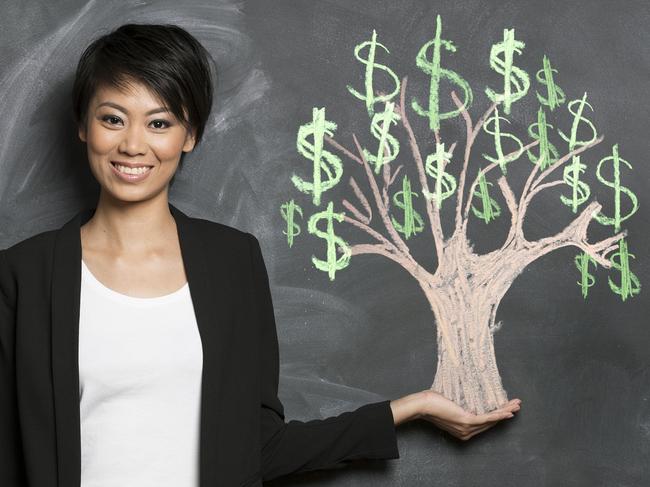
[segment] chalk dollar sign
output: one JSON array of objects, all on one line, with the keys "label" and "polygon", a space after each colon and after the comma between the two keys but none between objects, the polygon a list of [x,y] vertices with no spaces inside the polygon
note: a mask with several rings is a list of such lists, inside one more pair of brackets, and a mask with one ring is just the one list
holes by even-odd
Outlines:
[{"label": "chalk dollar sign", "polygon": [[471,209],[474,215],[478,218],[482,219],[486,224],[500,216],[501,210],[497,203],[489,194],[489,186],[493,185],[486,180],[484,173],[479,173],[479,189],[474,191],[474,196],[478,197],[481,202],[482,210],[479,210],[472,205]]},{"label": "chalk dollar sign", "polygon": [[[590,104],[586,101],[587,93],[585,92],[582,98],[573,100],[568,104],[568,110],[574,115],[570,135],[567,136],[564,132],[558,130],[559,135],[568,143],[570,152],[578,147],[586,145],[596,140],[597,134],[595,127],[592,122],[583,116],[584,107],[586,106],[593,110]],[[573,213],[577,213],[578,206],[587,201],[590,195],[590,189],[587,183],[580,180],[580,176],[584,171],[586,167],[581,161],[579,155],[572,156],[572,163],[564,168],[563,173],[563,181],[572,188],[572,192],[570,197],[560,195],[561,201],[566,205],[571,207]],[[593,135],[588,139],[582,140],[578,139],[578,130],[581,123],[585,123]]]},{"label": "chalk dollar sign", "polygon": [[398,141],[394,136],[389,133],[390,125],[395,124],[401,117],[394,110],[394,102],[386,102],[385,109],[382,113],[375,113],[372,120],[371,131],[375,138],[379,139],[379,144],[376,156],[364,148],[365,159],[370,163],[374,164],[375,172],[378,175],[383,165],[394,160],[398,155],[400,146]]},{"label": "chalk dollar sign", "polygon": [[[498,108],[495,108],[493,116],[487,119],[483,127],[486,132],[494,136],[494,143],[496,154],[495,158],[484,153],[482,154],[485,159],[499,165],[504,175],[507,173],[506,165],[519,158],[523,151],[523,144],[517,137],[512,134],[506,132],[502,132],[500,126],[500,120],[510,123],[506,118],[499,115]],[[502,145],[502,139],[504,137],[514,141],[519,148],[508,156],[504,153]]]},{"label": "chalk dollar sign", "polygon": [[531,149],[527,150],[527,155],[531,162],[538,165],[540,170],[543,170],[557,161],[559,153],[556,147],[548,140],[548,129],[553,127],[546,122],[546,114],[541,106],[538,111],[538,115],[537,122],[531,124],[528,128],[529,135],[534,139],[539,141],[539,156],[535,155]]},{"label": "chalk dollar sign", "polygon": [[[621,223],[626,220],[636,212],[638,208],[638,201],[636,195],[628,188],[620,184],[620,164],[622,163],[630,169],[632,169],[630,163],[619,156],[617,143],[612,148],[612,155],[604,158],[598,163],[596,174],[599,181],[614,190],[614,215],[611,217],[606,216],[601,211],[595,215],[595,219],[600,223],[604,225],[614,225],[614,232],[619,232]],[[606,180],[603,176],[601,171],[604,163],[612,161],[613,171],[613,181]],[[627,214],[621,215],[621,194],[625,195],[631,200],[632,207]]]},{"label": "chalk dollar sign", "polygon": [[[570,102],[567,107],[568,111],[573,115],[573,119],[570,134],[567,136],[562,130],[558,130],[559,135],[568,143],[570,151],[576,149],[574,148],[588,144],[596,140],[597,136],[597,132],[593,123],[583,115],[584,108],[587,107],[593,111],[593,107],[586,101],[587,94],[586,91],[581,99],[575,99]],[[578,131],[581,123],[586,123],[592,134],[590,138],[583,140],[578,139]]]},{"label": "chalk dollar sign", "polygon": [[620,271],[621,282],[619,286],[608,276],[608,280],[611,290],[620,296],[623,301],[640,293],[641,286],[638,277],[630,271],[629,262],[630,257],[634,258],[633,254],[628,253],[627,244],[624,238],[619,241],[619,250],[611,256],[612,267],[616,270]]},{"label": "chalk dollar sign", "polygon": [[[332,136],[337,126],[335,123],[325,119],[325,108],[318,109],[313,107],[313,121],[299,127],[297,138],[297,150],[302,155],[313,162],[313,182],[307,182],[293,172],[291,180],[300,192],[312,193],[314,205],[319,207],[322,193],[335,186],[341,178],[343,171],[343,167],[340,158],[323,148],[324,135]],[[308,137],[312,137],[313,143],[308,141]],[[322,177],[321,172],[325,173],[325,178]]]},{"label": "chalk dollar sign", "polygon": [[487,86],[485,91],[487,95],[493,102],[504,102],[504,112],[510,115],[511,108],[511,104],[526,95],[530,86],[530,80],[528,74],[522,69],[513,65],[513,60],[514,54],[521,54],[522,50],[525,46],[525,42],[515,39],[514,29],[504,29],[503,36],[503,41],[497,43],[492,46],[490,54],[490,64],[491,68],[504,76],[503,93],[496,93],[496,91]]},{"label": "chalk dollar sign", "polygon": [[597,267],[596,262],[585,251],[575,256],[574,262],[580,273],[582,278],[576,283],[581,287],[583,299],[587,297],[589,288],[593,286],[595,282],[595,278],[589,271],[589,265],[592,264]]},{"label": "chalk dollar sign", "polygon": [[543,105],[548,106],[551,111],[552,111],[560,105],[565,102],[566,98],[563,91],[554,81],[553,72],[557,73],[556,69],[552,68],[549,60],[545,54],[543,57],[543,68],[536,73],[536,79],[542,84],[546,86],[546,97],[544,97],[538,92],[536,92],[538,101]]},{"label": "chalk dollar sign", "polygon": [[[436,29],[435,38],[422,46],[416,57],[416,65],[430,76],[429,100],[428,109],[423,108],[414,97],[412,101],[412,107],[417,114],[428,118],[431,131],[438,131],[441,120],[455,117],[464,109],[471,105],[473,94],[468,82],[453,71],[441,68],[441,46],[450,52],[455,52],[456,48],[452,42],[441,39],[441,17],[437,14],[436,21]],[[462,91],[462,107],[440,114],[439,101],[439,89],[440,81],[444,78],[457,85]],[[427,51],[432,47],[433,51],[429,58]]]},{"label": "chalk dollar sign", "polygon": [[407,240],[413,235],[422,231],[424,227],[423,219],[413,207],[413,198],[419,195],[411,190],[410,182],[407,176],[403,177],[402,191],[396,192],[393,196],[393,200],[396,206],[402,209],[404,213],[404,223],[400,224],[392,215],[391,219],[396,230],[404,235]]},{"label": "chalk dollar sign", "polygon": [[586,202],[590,195],[590,189],[589,185],[580,179],[581,175],[585,172],[586,165],[580,162],[580,156],[577,155],[572,158],[572,163],[564,168],[563,173],[563,182],[571,187],[571,196],[560,195],[560,200],[566,205],[571,207],[573,213],[577,213],[578,206]]},{"label": "chalk dollar sign", "polygon": [[[345,268],[349,263],[351,255],[351,250],[349,245],[340,237],[334,233],[333,220],[343,221],[344,217],[344,212],[337,213],[333,212],[333,203],[330,201],[327,206],[326,210],[313,214],[308,221],[308,232],[319,237],[325,239],[327,243],[327,256],[326,260],[321,260],[312,255],[312,262],[317,269],[328,272],[329,279],[334,280],[336,271]],[[320,220],[325,220],[327,225],[325,232],[321,230],[316,226]],[[337,248],[341,250],[342,254],[339,258],[336,252]]]},{"label": "chalk dollar sign", "polygon": [[[356,46],[354,50],[354,56],[362,63],[366,65],[365,72],[365,94],[359,92],[350,85],[346,86],[349,92],[357,98],[365,102],[369,116],[373,116],[375,103],[389,101],[399,92],[400,82],[398,78],[390,68],[384,65],[375,62],[376,48],[380,47],[389,53],[389,50],[382,44],[376,41],[376,32],[373,28],[372,36],[370,41],[366,41]],[[385,71],[390,77],[395,85],[393,91],[386,95],[375,95],[373,78],[375,69],[379,69]],[[361,49],[368,48],[367,56],[365,58],[360,55]]]},{"label": "chalk dollar sign", "polygon": [[435,189],[433,193],[423,189],[423,194],[427,200],[434,200],[438,208],[440,208],[442,201],[452,195],[456,189],[457,184],[454,176],[445,172],[445,168],[450,160],[452,153],[444,150],[444,143],[440,144],[436,143],[436,152],[431,154],[426,158],[425,171],[428,175],[435,179]]},{"label": "chalk dollar sign", "polygon": [[296,212],[302,217],[303,215],[301,207],[295,203],[293,199],[282,204],[280,209],[282,217],[283,217],[287,224],[287,230],[282,232],[287,236],[287,240],[289,247],[292,247],[294,237],[300,234],[301,232],[299,225],[294,222],[294,216]]}]

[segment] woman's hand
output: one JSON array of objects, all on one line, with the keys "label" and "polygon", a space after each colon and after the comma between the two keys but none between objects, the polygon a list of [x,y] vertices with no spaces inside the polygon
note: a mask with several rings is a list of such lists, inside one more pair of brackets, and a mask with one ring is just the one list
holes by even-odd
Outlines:
[{"label": "woman's hand", "polygon": [[432,390],[426,390],[408,395],[391,402],[395,425],[414,419],[424,419],[464,441],[493,426],[499,421],[513,417],[515,412],[520,409],[521,399],[513,399],[495,410],[488,413],[477,415],[467,411],[452,401]]}]

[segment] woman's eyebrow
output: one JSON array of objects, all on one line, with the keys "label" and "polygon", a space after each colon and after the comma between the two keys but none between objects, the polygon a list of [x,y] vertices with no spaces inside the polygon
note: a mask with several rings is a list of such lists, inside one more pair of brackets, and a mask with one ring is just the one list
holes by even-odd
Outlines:
[{"label": "woman's eyebrow", "polygon": [[[129,113],[127,109],[114,102],[107,101],[107,102],[100,103],[97,107],[98,108],[102,106],[109,106],[117,109],[127,114]],[[170,111],[167,108],[163,107],[157,107],[159,108],[152,109],[145,113],[145,115],[150,115],[156,113],[162,112],[166,112]]]}]

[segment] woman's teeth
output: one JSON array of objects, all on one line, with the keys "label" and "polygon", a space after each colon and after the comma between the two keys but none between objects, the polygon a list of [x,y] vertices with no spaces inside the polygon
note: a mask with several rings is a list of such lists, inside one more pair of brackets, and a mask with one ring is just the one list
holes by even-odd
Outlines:
[{"label": "woman's teeth", "polygon": [[124,166],[118,164],[114,164],[114,165],[120,172],[130,174],[142,174],[146,172],[152,168],[148,166],[146,167],[131,168],[126,166]]}]

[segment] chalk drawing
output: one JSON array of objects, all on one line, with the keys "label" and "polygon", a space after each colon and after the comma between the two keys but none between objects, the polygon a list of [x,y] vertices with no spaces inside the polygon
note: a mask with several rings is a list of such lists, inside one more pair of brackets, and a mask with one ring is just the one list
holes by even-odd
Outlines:
[{"label": "chalk drawing", "polygon": [[[354,55],[361,63],[366,64],[364,82],[365,93],[361,93],[355,89],[351,85],[347,85],[347,89],[351,94],[365,103],[369,116],[374,115],[374,104],[380,102],[386,102],[392,99],[399,91],[399,79],[395,73],[388,67],[379,63],[375,62],[376,48],[380,47],[388,53],[390,52],[383,44],[376,42],[376,31],[373,30],[371,40],[363,42],[355,47],[354,51]],[[377,96],[375,95],[374,80],[374,69],[380,69],[387,73],[394,84],[393,90],[388,94]],[[368,49],[367,58],[361,57],[360,51],[367,47]]]},{"label": "chalk drawing", "polygon": [[543,68],[536,73],[536,78],[538,82],[546,86],[546,95],[545,97],[538,92],[536,92],[537,98],[541,105],[547,106],[552,111],[553,111],[567,100],[566,99],[564,92],[555,82],[553,73],[557,73],[557,70],[552,68],[548,58],[545,54],[543,57]]},{"label": "chalk drawing", "polygon": [[[313,204],[319,207],[322,194],[333,187],[340,181],[343,171],[343,167],[339,157],[323,148],[323,136],[332,135],[337,126],[335,123],[325,119],[325,108],[319,109],[315,107],[312,110],[313,116],[312,121],[301,126],[298,131],[297,138],[297,151],[312,162],[312,182],[306,181],[294,173],[290,179],[301,192],[313,194]],[[308,140],[311,135],[313,143]],[[325,179],[321,176],[325,172]]]},{"label": "chalk drawing", "polygon": [[[460,115],[461,109],[457,108],[448,112],[440,113],[439,100],[440,81],[444,78],[457,85],[463,92],[463,100],[462,107],[466,108],[471,105],[473,97],[472,91],[467,81],[453,71],[441,67],[441,47],[452,53],[457,49],[451,41],[442,39],[442,23],[440,15],[437,15],[435,37],[421,47],[416,57],[416,65],[423,71],[430,76],[430,81],[428,101],[428,109],[423,108],[416,99],[412,99],[412,107],[417,114],[428,118],[430,130],[437,131],[440,127],[440,121]],[[433,52],[429,58],[428,51],[431,46]]]},{"label": "chalk drawing", "polygon": [[[523,151],[523,145],[519,138],[512,134],[501,130],[501,126],[500,121],[504,121],[510,123],[505,117],[499,115],[498,108],[495,107],[493,116],[487,119],[483,126],[484,131],[492,135],[494,139],[494,146],[496,153],[496,158],[483,153],[484,158],[489,161],[499,165],[504,175],[507,173],[506,165],[518,159]],[[503,138],[512,140],[518,146],[517,150],[509,153],[508,155],[504,154],[503,143]]]},{"label": "chalk drawing", "polygon": [[504,29],[503,34],[503,41],[497,43],[492,46],[490,54],[490,65],[492,69],[503,76],[503,93],[498,93],[491,88],[487,87],[485,91],[487,95],[492,101],[499,102],[503,102],[504,110],[504,114],[510,114],[512,104],[526,95],[530,86],[530,79],[527,73],[522,69],[514,65],[514,54],[522,54],[522,50],[525,46],[524,42],[515,39],[514,29]]},{"label": "chalk drawing", "polygon": [[281,213],[287,225],[286,231],[282,231],[287,237],[287,242],[290,248],[292,247],[294,238],[301,233],[300,226],[295,221],[295,215],[297,212],[302,218],[303,214],[302,209],[292,198],[291,200],[281,205]]},{"label": "chalk drawing", "polygon": [[402,190],[394,193],[393,200],[396,206],[403,210],[403,223],[399,223],[392,215],[391,220],[396,230],[408,239],[412,236],[422,231],[424,227],[424,222],[420,214],[413,208],[413,199],[419,195],[411,190],[410,181],[406,175],[403,178]]},{"label": "chalk drawing", "polygon": [[[374,135],[380,142],[377,152],[363,149],[355,133],[351,134],[353,149],[333,137],[334,122],[325,121],[324,110],[314,109],[313,119],[298,129],[299,152],[314,163],[314,184],[302,187],[314,196],[312,203],[318,207],[322,193],[316,182],[322,171],[330,182],[341,178],[333,159],[324,157],[324,143],[350,160],[367,182],[364,188],[352,174],[347,181],[357,202],[344,198],[340,201],[345,211],[335,212],[332,201],[309,217],[308,230],[326,244],[326,259],[311,257],[316,268],[328,273],[330,280],[349,264],[351,257],[366,254],[381,255],[402,267],[418,283],[435,317],[438,362],[431,388],[477,415],[495,409],[509,399],[501,381],[494,350],[494,336],[503,324],[496,320],[498,305],[515,280],[530,264],[557,249],[570,246],[582,252],[573,260],[580,274],[579,285],[584,299],[595,282],[594,272],[602,267],[616,273],[617,279],[609,278],[610,288],[624,300],[639,294],[640,282],[630,269],[631,258],[621,225],[639,206],[635,195],[620,182],[620,168],[632,168],[618,153],[618,145],[597,165],[596,178],[614,191],[614,210],[611,215],[598,201],[587,202],[588,187],[584,181],[586,165],[579,160],[588,151],[595,150],[603,138],[584,114],[586,95],[566,105],[572,117],[570,134],[558,133],[569,145],[564,155],[550,141],[556,134],[547,118],[551,114],[558,117],[554,124],[566,123],[564,110],[555,110],[566,101],[564,93],[554,82],[555,71],[545,55],[536,80],[547,89],[544,97],[537,93],[537,121],[527,128],[531,141],[524,142],[503,130],[505,118],[529,90],[530,81],[525,71],[514,65],[514,54],[521,55],[524,43],[514,37],[514,29],[504,29],[503,40],[493,45],[488,60],[492,68],[503,76],[503,92],[485,89],[491,103],[475,122],[470,114],[471,88],[457,73],[441,68],[441,52],[455,52],[455,45],[442,38],[442,19],[437,15],[434,39],[424,44],[415,57],[415,67],[430,75],[426,110],[412,96],[407,104],[408,76],[394,82],[399,88],[399,98],[373,89],[374,56],[378,45],[374,29],[372,40],[358,45],[353,52],[358,60],[361,47],[368,47],[365,95],[353,92],[373,117]],[[534,197],[556,186],[563,190],[568,184],[572,192],[563,201],[576,214],[564,228],[549,236],[533,240],[527,239],[523,231],[526,214]],[[502,197],[511,218],[507,236],[497,249],[481,254],[475,251],[468,235],[468,219],[476,217],[488,224],[502,213],[495,197]],[[448,171],[458,141],[448,144],[441,133],[441,122],[460,115],[465,127],[464,149],[457,165],[458,178]],[[506,166],[513,164],[525,151],[532,163],[523,170],[529,174],[518,197],[506,178]],[[480,163],[483,159],[473,156],[475,141],[487,131],[495,155],[485,156],[486,165],[477,170],[475,179],[468,184],[469,162]],[[414,114],[425,119],[435,141],[435,151],[425,157],[409,117]],[[415,259],[405,241],[431,237],[432,251],[426,267]],[[590,243],[586,234],[592,220],[614,227],[614,235]],[[338,226],[346,223],[366,238],[359,243],[347,244]],[[446,211],[453,212],[453,228],[443,230],[441,215],[443,200]],[[501,195],[490,195],[490,177],[496,167],[501,168],[497,183]],[[388,135],[404,142],[409,149],[396,156]],[[442,114],[439,106],[441,99],[457,108]],[[456,89],[446,93],[439,82],[444,78]],[[380,100],[385,104],[383,113],[375,114],[372,107]],[[407,161],[417,177],[412,179],[404,172]],[[565,177],[551,180],[550,176],[562,167]],[[395,191],[393,185],[402,170],[401,190]],[[589,138],[578,134],[584,128],[591,130]],[[632,207],[626,211],[622,210],[623,197]],[[613,168],[613,177],[605,176],[605,168]],[[430,271],[433,255],[438,265]],[[324,220],[326,229],[316,228]],[[394,73],[382,64],[382,71]],[[506,149],[504,141],[514,146]]]}]

